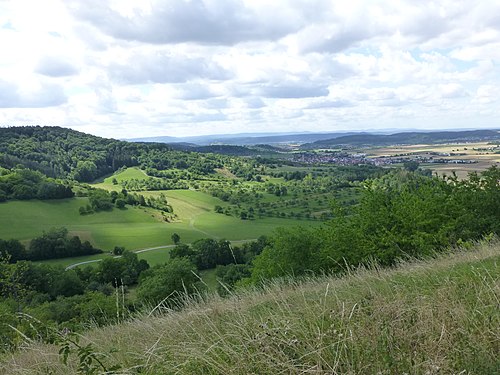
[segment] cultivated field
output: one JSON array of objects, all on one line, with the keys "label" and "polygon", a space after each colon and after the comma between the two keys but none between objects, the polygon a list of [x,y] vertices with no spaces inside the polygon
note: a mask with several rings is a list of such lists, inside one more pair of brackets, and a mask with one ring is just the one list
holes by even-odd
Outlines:
[{"label": "cultivated field", "polygon": [[466,177],[468,173],[475,171],[483,171],[491,166],[500,164],[500,148],[496,145],[489,144],[486,142],[480,142],[476,143],[461,143],[430,145],[419,145],[397,146],[370,148],[359,151],[366,152],[369,157],[377,158],[382,156],[395,158],[401,156],[409,157],[413,159],[421,157],[432,157],[451,161],[453,160],[474,161],[470,164],[450,163],[422,163],[422,167],[429,169],[439,174],[445,174],[449,175],[455,171],[460,178]]}]

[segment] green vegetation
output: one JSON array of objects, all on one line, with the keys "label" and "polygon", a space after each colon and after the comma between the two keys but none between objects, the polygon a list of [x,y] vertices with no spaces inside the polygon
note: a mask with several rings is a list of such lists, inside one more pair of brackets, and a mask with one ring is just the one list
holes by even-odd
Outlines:
[{"label": "green vegetation", "polygon": [[[90,345],[90,351],[108,368],[119,363],[121,373],[134,373],[139,367],[142,374],[176,373],[207,374],[236,373],[344,373],[355,374],[380,373],[449,374],[453,373],[488,374],[496,373],[500,364],[498,358],[498,285],[500,250],[498,243],[477,246],[470,251],[458,252],[427,261],[403,264],[394,269],[361,269],[341,278],[327,277],[302,281],[288,280],[273,283],[258,291],[248,291],[225,298],[211,296],[199,303],[193,298],[182,311],[156,309],[152,316],[145,314],[128,322],[87,332],[80,339],[80,346]],[[61,363],[58,351],[62,346],[31,342],[23,351],[4,357],[0,370],[13,375],[43,373],[61,374],[76,373],[81,359],[75,346],[69,348],[67,364]]]},{"label": "green vegetation", "polygon": [[0,238],[5,239],[14,238],[26,242],[40,235],[43,231],[47,231],[54,227],[66,227],[71,235],[77,235],[83,240],[88,240],[95,246],[104,250],[110,250],[119,245],[124,245],[130,249],[135,249],[163,245],[168,239],[168,234],[165,234],[165,224],[156,220],[149,209],[134,207],[129,207],[125,210],[102,211],[91,215],[79,215],[79,208],[89,201],[85,198],[75,198],[47,201],[15,201],[2,203],[0,207]]},{"label": "green vegetation", "polygon": [[86,255],[102,253],[100,249],[95,248],[87,241],[82,242],[78,236],[68,237],[68,232],[66,228],[52,228],[51,230],[42,234],[42,235],[31,240],[28,249],[20,241],[13,239],[6,241],[0,239],[0,255],[4,257],[8,257],[9,262],[14,263],[21,260],[28,260],[33,261]]},{"label": "green vegetation", "polygon": [[[249,367],[244,372],[267,373],[305,371],[351,373],[430,371],[422,343],[434,340],[434,330],[425,338],[403,336],[420,323],[435,327],[419,309],[415,314],[395,309],[387,316],[375,310],[396,303],[391,298],[397,297],[413,311],[418,296],[411,293],[451,293],[447,302],[456,307],[453,282],[476,283],[474,294],[486,279],[468,271],[468,262],[433,270],[432,285],[426,286],[426,276],[413,272],[384,271],[381,267],[394,268],[403,260],[428,259],[452,247],[470,248],[477,241],[488,241],[500,233],[500,170],[495,167],[461,180],[454,175],[444,178],[433,177],[416,163],[406,163],[402,169],[384,169],[370,165],[329,166],[327,154],[308,153],[301,163],[273,158],[231,156],[175,151],[164,145],[129,143],[93,137],[62,129],[34,127],[0,130],[0,199],[9,201],[0,203],[0,352],[10,352],[29,341],[43,341],[60,347],[62,366],[75,366],[80,373],[96,373],[139,366],[142,373],[171,372],[170,364],[180,371],[206,373],[233,372],[240,356]],[[122,343],[113,343],[106,352],[78,338],[91,322],[98,326],[121,323],[148,313],[161,321],[177,313],[186,309],[196,317],[195,325],[210,315],[208,324],[217,337],[205,338],[205,328],[194,334],[201,341],[194,346],[184,330],[168,333],[175,343],[185,338],[191,351],[199,355],[174,364],[171,359],[182,354],[170,346],[165,361],[148,358],[144,364],[139,353],[131,359],[112,352]],[[483,358],[469,366],[456,353],[436,360],[436,366],[447,369],[483,372],[493,366],[489,337],[479,351],[466,340],[481,340],[469,319],[481,320],[490,314],[490,299],[477,316],[466,318],[473,303],[469,301],[461,323],[470,328],[466,336],[460,331],[451,336],[448,351],[453,343],[464,351],[464,358],[476,356]],[[357,278],[348,277],[351,287],[326,276],[356,273],[376,263],[378,275],[388,275],[387,279],[368,276],[363,288],[356,286]],[[219,310],[212,304],[219,303],[235,333],[239,317],[243,325],[237,339],[222,327],[217,314],[197,312],[193,303],[202,309]],[[483,276],[498,273],[494,256],[489,253],[471,265],[485,270]],[[227,309],[244,294],[256,303],[247,308]],[[289,279],[322,275],[323,279],[302,284]],[[380,321],[377,334],[367,329],[369,316]],[[284,278],[293,285],[268,286],[278,278]],[[337,283],[335,298],[329,301],[329,283]],[[441,326],[448,312],[434,311]],[[60,198],[74,192],[77,198],[34,200],[29,198]],[[207,296],[208,291],[216,292],[230,302]],[[312,288],[326,282],[326,291],[320,293]],[[444,278],[445,290],[433,277]],[[279,300],[276,287],[284,291]],[[482,320],[478,327],[490,329]],[[36,264],[24,260],[44,260]],[[268,353],[255,361],[255,355]],[[247,288],[261,288],[250,293]],[[107,253],[97,254],[99,247]],[[52,367],[41,372],[54,372]],[[306,319],[297,321],[301,313]]]},{"label": "green vegetation", "polygon": [[401,258],[428,256],[449,246],[454,246],[489,235],[500,233],[500,168],[493,167],[479,175],[473,174],[466,180],[459,180],[455,177],[445,179],[431,178],[407,171],[397,171],[367,183],[362,193],[360,204],[348,210],[340,206],[334,208],[336,217],[324,226],[316,230],[294,229],[282,229],[271,238],[271,245],[255,260],[252,275],[253,281],[289,275],[326,272],[341,272],[347,267],[367,264],[374,260],[385,266],[391,266]]},{"label": "green vegetation", "polygon": [[70,187],[50,178],[48,178],[40,172],[22,168],[17,168],[10,170],[0,167],[0,202],[15,199],[19,200],[36,199],[46,200],[47,199],[59,199],[71,197],[74,195]]}]

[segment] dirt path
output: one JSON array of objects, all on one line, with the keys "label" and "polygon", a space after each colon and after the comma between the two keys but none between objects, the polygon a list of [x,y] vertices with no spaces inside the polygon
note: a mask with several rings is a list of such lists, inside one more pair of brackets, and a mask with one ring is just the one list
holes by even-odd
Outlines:
[{"label": "dirt path", "polygon": [[[176,246],[177,245],[163,245],[165,246],[160,246],[142,249],[132,251],[137,254],[154,250],[172,248]],[[101,259],[97,259],[86,261],[80,262],[73,264],[70,265],[65,268],[65,270],[69,270],[82,265],[99,262],[103,260],[102,257]],[[242,240],[239,240],[229,241],[233,244],[237,243],[238,244],[244,243],[247,242],[255,241],[258,239],[246,239]],[[208,235],[210,235],[209,234],[202,231],[199,231]],[[122,256],[116,256],[113,258],[118,258]],[[193,226],[193,229],[197,229]],[[190,245],[192,244],[188,244],[186,245]]]}]

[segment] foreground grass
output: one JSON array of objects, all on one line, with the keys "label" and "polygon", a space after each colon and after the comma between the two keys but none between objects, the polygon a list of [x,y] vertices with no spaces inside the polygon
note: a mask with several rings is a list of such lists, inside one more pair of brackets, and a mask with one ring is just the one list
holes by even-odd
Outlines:
[{"label": "foreground grass", "polygon": [[[187,307],[180,311],[165,310],[155,316],[143,316],[122,324],[89,331],[82,338],[82,342],[89,342],[106,364],[120,364],[122,374],[297,374],[494,374],[500,371],[500,352],[499,279],[500,243],[479,245],[473,251],[457,252],[432,260],[403,264],[392,270],[359,270],[342,278],[326,277],[293,282],[277,282],[261,290],[249,291],[224,299],[214,296],[205,297],[205,302],[188,301]],[[7,374],[61,374],[76,373],[75,355],[66,367],[59,360],[58,347],[33,343],[6,359],[0,370]]]}]

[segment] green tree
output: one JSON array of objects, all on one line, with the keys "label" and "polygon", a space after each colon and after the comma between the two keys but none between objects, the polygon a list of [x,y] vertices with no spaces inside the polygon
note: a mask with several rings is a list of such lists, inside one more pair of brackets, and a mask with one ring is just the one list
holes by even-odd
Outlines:
[{"label": "green tree", "polygon": [[137,291],[138,298],[144,302],[148,303],[157,304],[163,301],[167,304],[174,305],[178,301],[178,297],[184,293],[191,294],[199,289],[198,279],[195,274],[196,268],[187,258],[176,258],[171,260],[166,264],[162,266],[156,267],[148,271],[145,277],[141,278]]},{"label": "green tree", "polygon": [[261,254],[254,259],[252,277],[255,283],[265,279],[289,275],[300,275],[312,271],[319,271],[321,267],[319,260],[321,245],[321,239],[315,230],[299,227],[293,228],[278,228],[269,239],[269,245],[265,247]]},{"label": "green tree", "polygon": [[175,233],[174,232],[171,236],[171,238],[173,242],[175,245],[179,244],[180,240],[181,239],[179,234]]}]

